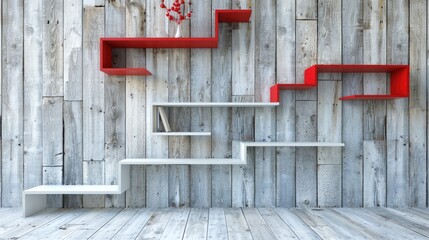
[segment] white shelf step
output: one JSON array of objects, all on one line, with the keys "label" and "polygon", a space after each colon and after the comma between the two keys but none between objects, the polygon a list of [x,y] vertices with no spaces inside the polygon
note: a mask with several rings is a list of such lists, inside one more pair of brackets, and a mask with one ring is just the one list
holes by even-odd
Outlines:
[{"label": "white shelf step", "polygon": [[242,142],[245,146],[250,147],[341,147],[345,146],[344,143],[328,142]]},{"label": "white shelf step", "polygon": [[155,107],[274,107],[279,105],[279,103],[277,102],[156,102],[151,104]]},{"label": "white shelf step", "polygon": [[155,136],[211,136],[211,132],[153,132],[152,135]]},{"label": "white shelf step", "polygon": [[214,158],[181,158],[159,159],[153,158],[154,159],[143,158],[139,159],[135,159],[125,159],[120,161],[121,166],[122,165],[169,165],[173,164],[194,165],[226,165],[247,164],[240,159],[224,158],[218,158],[220,159]]},{"label": "white shelf step", "polygon": [[24,191],[25,194],[119,194],[119,185],[42,185]]}]

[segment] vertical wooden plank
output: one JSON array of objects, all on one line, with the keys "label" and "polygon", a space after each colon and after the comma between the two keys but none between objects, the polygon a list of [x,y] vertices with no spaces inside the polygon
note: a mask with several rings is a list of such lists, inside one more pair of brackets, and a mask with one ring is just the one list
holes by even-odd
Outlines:
[{"label": "vertical wooden plank", "polygon": [[[342,197],[342,203],[344,207],[362,207],[363,157],[363,101],[342,101],[343,116],[342,129],[342,138],[345,145],[343,149],[343,161],[342,176],[348,176],[343,178]],[[363,63],[363,0],[343,0],[342,11],[342,62],[345,64],[359,64]],[[346,96],[363,93],[363,74],[343,74],[343,95]]]},{"label": "vertical wooden plank", "polygon": [[[255,176],[254,178],[255,170],[255,165],[254,148],[247,148],[247,165],[236,165],[232,166],[232,207],[254,207],[255,199]],[[232,116],[232,120],[233,158],[239,158],[239,145],[237,141],[254,141],[254,120],[255,112],[254,108],[233,108]],[[253,96],[233,96],[232,101],[235,102],[254,102]]]},{"label": "vertical wooden plank", "polygon": [[2,22],[3,26],[2,33],[2,81],[3,79],[2,88],[2,162],[2,207],[16,207],[20,206],[23,187],[23,116],[23,52],[23,1],[2,1]]},{"label": "vertical wooden plank", "polygon": [[[168,74],[168,102],[190,102],[190,49],[174,49],[169,51]],[[189,174],[190,166],[178,165],[173,166],[169,166],[169,205],[175,207],[189,206],[190,202],[190,176]],[[168,144],[169,158],[186,158],[191,156],[191,142],[189,136],[180,136],[176,137],[169,137]],[[170,108],[170,124],[172,129],[176,129],[182,131],[190,131],[191,125],[190,108]],[[180,26],[183,37],[188,37],[190,33],[190,26],[188,21],[183,21]],[[169,21],[169,35],[172,36],[175,34],[177,27],[176,23]]]},{"label": "vertical wooden plank", "polygon": [[[99,69],[99,38],[104,36],[104,7],[85,7],[83,13],[83,65],[85,69],[83,72],[83,78],[89,81],[84,81],[83,92],[83,160],[85,160],[83,167],[83,184],[104,184],[104,162],[99,162],[104,160],[104,75]],[[85,196],[83,198],[83,207],[89,207],[104,206],[104,196]]]},{"label": "vertical wooden plank", "polygon": [[[300,207],[312,207],[317,206],[317,178],[316,174],[317,168],[316,163],[317,159],[317,149],[308,148],[296,148],[296,205]],[[304,79],[304,70],[317,62],[317,22],[312,20],[310,21],[296,21],[296,83],[303,83]],[[296,91],[296,114],[295,121],[296,141],[316,141],[317,127],[317,104],[315,100],[317,99],[317,88],[312,90]],[[298,13],[298,5],[297,7],[297,15]],[[307,101],[300,101],[302,100],[309,100]]]},{"label": "vertical wooden plank", "polygon": [[24,176],[24,190],[42,184],[43,141],[42,134],[43,129],[42,118],[42,85],[43,81],[42,62],[42,29],[43,25],[42,8],[42,1],[31,1],[27,2],[24,11],[24,91],[25,95],[24,102]]},{"label": "vertical wooden plank", "polygon": [[[146,154],[145,150],[146,134],[145,124],[147,119],[152,117],[146,117],[146,103],[145,99],[146,95],[146,83],[147,79],[140,76],[126,76],[126,153],[126,158],[144,158]],[[146,7],[146,1],[141,0],[126,1],[126,37],[144,37],[146,28],[144,24]],[[130,190],[126,192],[126,207],[144,207],[146,203],[145,194],[146,175],[145,174],[145,166],[131,166],[130,174],[131,182]],[[145,51],[137,49],[128,49],[126,52],[126,61],[127,67],[141,67],[145,66]]]},{"label": "vertical wooden plank", "polygon": [[[317,21],[311,20],[305,21],[296,21],[296,41],[295,45],[296,51],[296,67],[295,71],[296,79],[296,83],[304,83],[304,73],[305,69],[317,63]],[[306,90],[300,90],[296,91],[296,100],[317,100],[317,88]]]},{"label": "vertical wooden plank", "polygon": [[83,10],[82,1],[66,0],[64,2],[64,74],[64,100],[82,100],[82,76],[83,72],[82,65],[82,8]]},{"label": "vertical wooden plank", "polygon": [[[386,64],[386,0],[364,0],[364,29],[363,33],[364,43],[364,62],[367,64]],[[364,102],[364,140],[385,140],[385,135],[386,101],[382,100],[368,100]],[[386,74],[369,73],[364,75],[364,94],[386,94]]]},{"label": "vertical wooden plank", "polygon": [[[63,180],[62,172],[64,152],[63,143],[64,139],[63,132],[63,97],[44,97],[43,100],[43,167],[48,167],[49,171],[43,171],[44,184],[62,184]],[[48,201],[48,206],[57,207],[62,206],[62,196],[48,196],[47,203]],[[44,175],[48,173],[48,177]],[[51,167],[57,167],[55,168],[49,168]],[[44,180],[48,178],[48,181]]]},{"label": "vertical wooden plank", "polygon": [[[219,39],[218,48],[212,50],[212,65],[211,69],[212,83],[212,102],[230,102],[232,93],[232,34],[229,30],[230,26],[222,23],[219,27]],[[232,155],[231,141],[232,143],[231,126],[231,108],[212,108],[212,158],[230,158]],[[232,199],[231,193],[232,189],[231,170],[231,166],[225,165],[214,165],[212,168],[212,178],[211,182],[212,188],[212,207],[230,207]],[[212,9],[231,9],[231,0],[212,2]]]},{"label": "vertical wooden plank", "polygon": [[317,19],[317,15],[318,11],[317,6],[318,8],[317,0],[299,0],[301,1],[296,1],[296,19]]},{"label": "vertical wooden plank", "polygon": [[64,18],[64,2],[61,0],[47,0],[43,2],[43,23],[44,21],[43,30],[43,75],[43,96],[64,96],[63,81],[64,68],[63,61],[64,54],[63,49]]},{"label": "vertical wooden plank", "polygon": [[[64,182],[62,182],[63,170],[63,166],[43,166],[43,184],[46,185],[60,185]],[[63,201],[62,203],[63,198],[62,195],[51,195],[47,196],[47,206],[50,208],[59,208],[63,207]]]},{"label": "vertical wooden plank", "polygon": [[[342,120],[342,104],[338,97],[342,96],[342,86],[341,81],[319,81],[318,86],[318,97],[317,134],[317,142],[342,142],[341,138],[342,134],[341,124]],[[338,147],[319,147],[317,150],[318,171],[317,175],[318,179],[318,207],[341,207],[341,174],[338,173],[341,172],[342,148]]]},{"label": "vertical wooden plank", "polygon": [[[83,184],[88,185],[100,185],[104,184],[105,180],[105,165],[104,161],[83,161]],[[83,206],[86,208],[105,207],[104,195],[83,195]]]},{"label": "vertical wooden plank", "polygon": [[[152,102],[168,102],[168,52],[164,49],[146,49],[146,66],[154,75],[147,77],[146,105],[150,106]],[[151,207],[168,207],[168,167],[156,165],[146,167],[146,179],[148,180],[146,184],[146,206]],[[164,10],[159,8],[159,2],[153,1],[147,1],[146,37],[168,37],[167,29],[164,27],[165,23]],[[158,158],[168,158],[168,138],[161,136],[152,136],[153,122],[152,117],[146,118],[146,151],[147,157]],[[151,107],[146,108],[146,116],[153,116]]]},{"label": "vertical wooden plank", "polygon": [[[427,177],[429,176],[427,166],[427,136],[428,132],[427,117],[427,109],[426,105],[427,99],[427,53],[420,49],[426,49],[428,40],[427,33],[427,3],[419,1],[410,1],[410,17],[409,48],[410,80],[410,86],[409,109],[409,127],[409,140],[410,188],[410,207],[426,207],[427,195]],[[426,131],[422,130],[426,128]]]},{"label": "vertical wooden plank", "polygon": [[[257,63],[255,73],[256,80],[255,85],[256,92],[255,97],[255,102],[265,102],[269,101],[269,89],[275,82],[275,65],[276,57],[275,25],[276,21],[275,14],[275,1],[257,1],[256,6],[258,10],[255,14],[256,23],[255,30],[258,34],[255,37],[255,45],[257,46],[255,54]],[[255,206],[268,207],[275,206],[276,193],[275,166],[276,161],[275,156],[275,148],[255,148]],[[255,141],[265,141],[269,142],[274,141],[276,136],[275,109],[271,108],[257,108],[255,111]]]},{"label": "vertical wooden plank", "polygon": [[[191,49],[191,90],[191,102],[211,102],[211,49]],[[200,166],[195,165],[190,168],[191,179],[190,186],[191,199],[190,205],[193,207],[211,207],[211,173],[209,164]],[[211,36],[212,30],[212,18],[209,17],[212,13],[211,1],[199,1],[193,2],[192,7],[196,13],[191,19],[191,37],[206,37]],[[211,131],[211,108],[191,108],[191,131]],[[200,158],[211,157],[211,137],[191,137],[191,157]]]},{"label": "vertical wooden plank", "polygon": [[[317,158],[317,150],[310,148],[296,148],[296,205],[299,207],[313,207],[317,206]],[[296,142],[311,142],[317,140],[316,133],[317,135],[317,113],[315,101],[296,101]]]},{"label": "vertical wooden plank", "polygon": [[44,97],[43,100],[43,166],[62,166],[64,153],[63,146],[63,97]]},{"label": "vertical wooden plank", "polygon": [[104,36],[104,7],[85,7],[83,13],[83,65],[85,69],[83,72],[83,79],[85,79],[83,89],[83,160],[104,160],[104,74],[99,70],[100,56],[99,38]]},{"label": "vertical wooden plank", "polygon": [[364,150],[364,180],[363,197],[364,207],[386,207],[386,160],[386,145],[385,141],[365,141],[363,146]]},{"label": "vertical wooden plank", "polygon": [[[83,129],[82,122],[82,101],[65,101],[64,104],[64,179],[64,185],[78,185],[83,183],[83,151],[82,138],[83,134],[82,129]],[[64,207],[82,207],[82,196],[64,195]]]},{"label": "vertical wooden plank", "polygon": [[[296,57],[295,50],[295,27],[296,23],[295,18],[296,13],[295,10],[296,5],[295,1],[278,1],[276,6],[277,22],[276,59],[276,75],[277,83],[295,83],[295,61]],[[276,170],[277,182],[276,191],[277,195],[276,200],[276,206],[281,207],[295,207],[295,148],[276,148],[277,162]],[[276,108],[276,141],[295,142],[295,91],[281,91],[280,106]]]},{"label": "vertical wooden plank", "polygon": [[[113,185],[118,183],[118,161],[124,159],[126,151],[125,142],[125,89],[125,77],[121,76],[115,76],[105,75],[104,91],[105,95],[104,138],[106,177],[106,184]],[[108,1],[105,6],[105,36],[112,37],[125,37],[125,1]],[[110,195],[106,196],[106,207],[125,207],[125,194],[121,195]],[[121,49],[115,49],[112,53],[112,57],[113,67],[125,67],[125,50]]]},{"label": "vertical wooden plank", "polygon": [[[232,26],[232,49],[235,49],[232,52],[232,75],[232,95],[255,95],[255,88],[255,39],[256,11],[254,10],[251,15],[250,22],[234,24]],[[256,3],[254,0],[234,0],[232,6],[233,9],[252,9]],[[230,9],[231,0],[229,0],[222,4],[215,3],[219,9]]]}]

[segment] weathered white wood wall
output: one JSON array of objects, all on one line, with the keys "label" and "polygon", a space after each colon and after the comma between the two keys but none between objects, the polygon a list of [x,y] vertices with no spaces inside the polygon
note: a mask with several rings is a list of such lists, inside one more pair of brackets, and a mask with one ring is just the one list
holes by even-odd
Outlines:
[{"label": "weathered white wood wall", "polygon": [[[99,38],[104,36],[115,37],[173,37],[175,28],[167,23],[157,0],[3,0],[1,6],[1,207],[20,206],[22,190],[42,184],[116,184],[117,162],[123,158],[230,157],[235,154],[230,141],[312,141],[345,142],[345,149],[260,148],[250,149],[247,166],[136,166],[131,168],[132,188],[121,196],[54,196],[49,199],[51,206],[162,207],[170,206],[219,207],[263,206],[304,207],[327,206],[361,207],[386,206],[427,206],[428,187],[427,54],[428,43],[427,2],[423,0],[246,0],[193,1],[194,13],[192,20],[183,24],[183,36],[208,37],[214,32],[212,12],[216,9],[253,9],[251,23],[221,24],[218,49],[146,49],[117,50],[114,54],[114,65],[131,67],[146,66],[154,75],[146,77],[134,76],[109,76],[99,71]],[[389,84],[384,74],[320,74],[318,88],[302,91],[281,91],[281,106],[276,109],[221,108],[205,109],[169,109],[172,129],[184,131],[212,131],[212,137],[168,137],[151,135],[152,121],[150,103],[162,101],[232,101],[236,102],[269,101],[269,87],[275,83],[302,83],[304,69],[316,63],[332,64],[411,64],[411,98],[392,101],[339,101],[338,96],[364,93],[385,93]]]}]

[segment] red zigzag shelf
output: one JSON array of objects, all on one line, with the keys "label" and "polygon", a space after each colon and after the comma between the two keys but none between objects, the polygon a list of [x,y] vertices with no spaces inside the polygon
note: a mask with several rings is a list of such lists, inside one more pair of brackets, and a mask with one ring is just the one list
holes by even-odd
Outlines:
[{"label": "red zigzag shelf", "polygon": [[249,22],[251,14],[251,10],[215,10],[215,37],[203,38],[100,38],[100,70],[110,75],[151,75],[151,72],[144,68],[114,68],[112,65],[112,49],[115,48],[217,48],[218,44],[218,35],[219,22]]},{"label": "red zigzag shelf", "polygon": [[369,65],[361,64],[341,65],[335,64],[337,65],[314,65],[306,69],[304,73],[304,84],[276,84],[270,88],[270,102],[279,102],[280,98],[279,94],[280,90],[307,89],[312,88],[317,86],[318,76],[318,72],[345,73],[379,73],[383,72],[390,73],[390,94],[384,95],[360,95],[344,96],[339,99],[342,100],[361,100],[392,99],[405,98],[409,97],[409,65]]}]

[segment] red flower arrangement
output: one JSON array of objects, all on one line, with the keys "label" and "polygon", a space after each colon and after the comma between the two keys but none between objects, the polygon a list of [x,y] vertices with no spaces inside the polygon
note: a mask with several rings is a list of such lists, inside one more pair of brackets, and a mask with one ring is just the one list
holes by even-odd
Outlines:
[{"label": "red flower arrangement", "polygon": [[165,16],[171,21],[172,21],[176,22],[179,26],[182,21],[190,19],[193,13],[193,10],[189,8],[192,4],[189,0],[188,5],[188,11],[190,12],[185,13],[185,7],[186,5],[185,0],[175,0],[172,4],[172,6],[168,7],[165,5],[165,0],[161,0],[162,2],[160,5],[161,8],[166,10],[166,14]]}]

